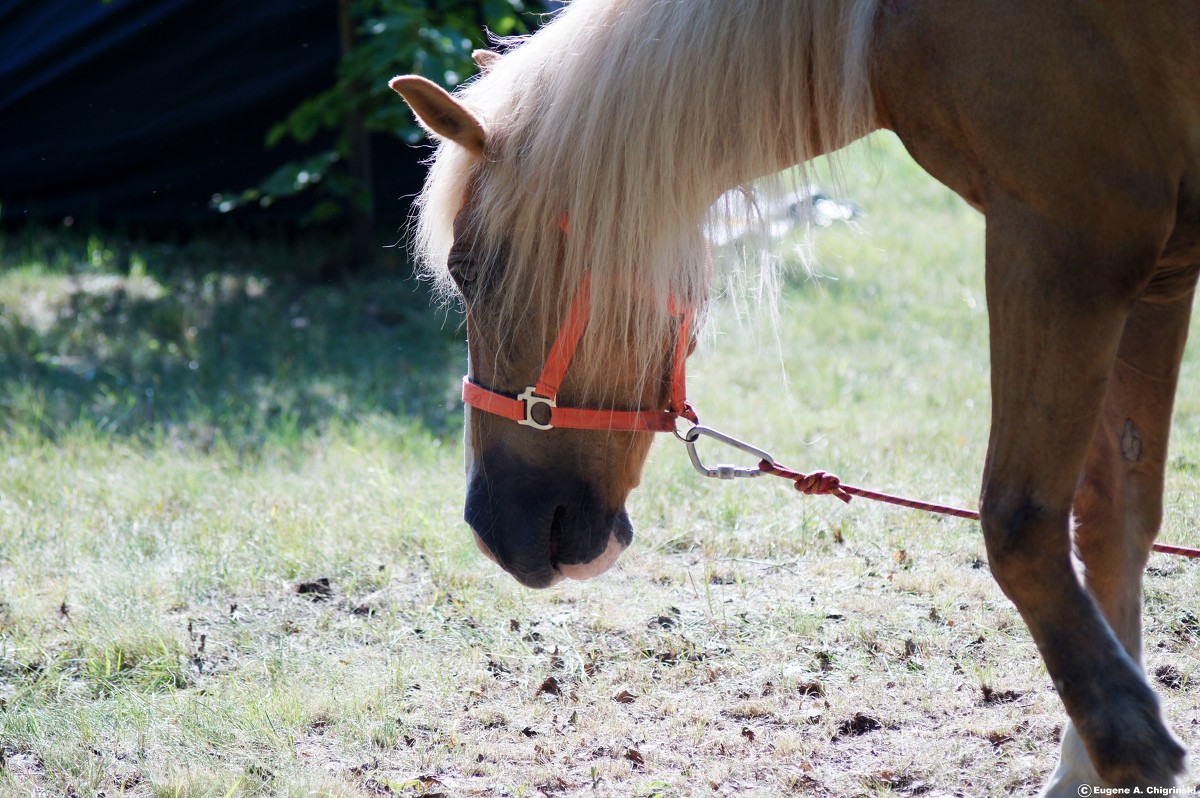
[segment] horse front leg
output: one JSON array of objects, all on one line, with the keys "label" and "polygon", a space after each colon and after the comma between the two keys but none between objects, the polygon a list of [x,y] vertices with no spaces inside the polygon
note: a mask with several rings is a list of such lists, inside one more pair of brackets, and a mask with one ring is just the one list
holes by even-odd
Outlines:
[{"label": "horse front leg", "polygon": [[[1084,566],[1084,582],[1130,657],[1142,666],[1142,574],[1162,518],[1162,492],[1172,410],[1199,269],[1194,266],[1156,274],[1126,323],[1101,416],[1075,500],[1076,547]],[[1064,731],[1062,756],[1051,785],[1051,791],[1076,796],[1079,784],[1101,784],[1073,724]]]},{"label": "horse front leg", "polygon": [[1153,244],[1117,251],[1044,224],[1039,216],[1020,205],[995,203],[989,210],[987,238],[987,283],[992,363],[993,416],[981,503],[982,524],[993,575],[1025,620],[1087,754],[1104,783],[1115,786],[1170,786],[1182,768],[1184,751],[1163,724],[1158,701],[1133,657],[1126,651],[1095,600],[1076,575],[1071,556],[1070,518],[1077,487],[1095,437],[1129,311],[1152,274],[1156,252]]}]

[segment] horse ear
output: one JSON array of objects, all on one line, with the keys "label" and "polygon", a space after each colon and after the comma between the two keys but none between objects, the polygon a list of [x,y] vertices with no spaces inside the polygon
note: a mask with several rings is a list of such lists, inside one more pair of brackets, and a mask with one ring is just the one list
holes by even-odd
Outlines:
[{"label": "horse ear", "polygon": [[390,88],[400,94],[411,107],[422,126],[437,136],[454,142],[477,155],[481,155],[484,149],[486,134],[482,121],[441,87],[429,80],[415,75],[394,77],[389,83]]},{"label": "horse ear", "polygon": [[472,58],[482,72],[487,72],[502,56],[497,52],[485,49],[477,49],[472,52]]}]

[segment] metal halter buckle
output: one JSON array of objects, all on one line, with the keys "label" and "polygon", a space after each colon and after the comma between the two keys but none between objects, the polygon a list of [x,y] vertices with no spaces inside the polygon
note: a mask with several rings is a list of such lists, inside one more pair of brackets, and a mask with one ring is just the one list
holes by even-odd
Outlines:
[{"label": "metal halter buckle", "polygon": [[557,407],[556,400],[535,394],[535,386],[529,386],[516,398],[524,404],[524,418],[518,419],[517,423],[540,430],[549,430],[553,428],[553,424],[549,422],[544,424],[536,420],[533,416],[533,410],[535,406],[544,405],[548,407],[550,420],[553,421],[553,410]]}]

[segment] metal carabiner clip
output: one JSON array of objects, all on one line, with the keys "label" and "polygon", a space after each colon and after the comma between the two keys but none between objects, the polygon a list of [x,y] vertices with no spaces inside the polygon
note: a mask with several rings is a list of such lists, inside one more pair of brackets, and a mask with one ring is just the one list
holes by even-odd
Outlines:
[{"label": "metal carabiner clip", "polygon": [[738,478],[756,478],[765,472],[757,465],[750,468],[718,463],[712,467],[705,466],[701,460],[695,444],[702,437],[707,437],[752,455],[774,467],[775,462],[772,456],[767,452],[712,428],[697,424],[678,436],[687,446],[689,457],[696,470],[704,476],[726,480]]}]

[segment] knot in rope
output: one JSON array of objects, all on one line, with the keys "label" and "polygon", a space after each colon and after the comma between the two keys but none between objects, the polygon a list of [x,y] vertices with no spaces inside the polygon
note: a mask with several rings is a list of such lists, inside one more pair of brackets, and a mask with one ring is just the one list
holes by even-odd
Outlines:
[{"label": "knot in rope", "polygon": [[807,474],[791,470],[773,463],[767,460],[761,460],[759,466],[760,470],[766,473],[785,478],[792,481],[796,490],[806,495],[833,495],[848,504],[852,497],[843,487],[839,478],[835,475],[821,471],[817,471]]}]

